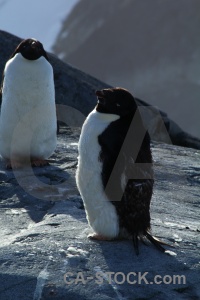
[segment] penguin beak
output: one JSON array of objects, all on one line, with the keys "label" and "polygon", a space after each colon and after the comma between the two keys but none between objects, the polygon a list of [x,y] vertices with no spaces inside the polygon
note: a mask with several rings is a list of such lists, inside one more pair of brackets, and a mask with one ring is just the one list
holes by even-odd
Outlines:
[{"label": "penguin beak", "polygon": [[103,90],[97,90],[95,93],[97,97],[103,98],[104,96]]},{"label": "penguin beak", "polygon": [[95,93],[97,97],[98,101],[98,103],[105,105],[105,96],[103,90],[97,90]]},{"label": "penguin beak", "polygon": [[35,49],[36,47],[36,42],[32,42],[31,47],[31,48]]}]

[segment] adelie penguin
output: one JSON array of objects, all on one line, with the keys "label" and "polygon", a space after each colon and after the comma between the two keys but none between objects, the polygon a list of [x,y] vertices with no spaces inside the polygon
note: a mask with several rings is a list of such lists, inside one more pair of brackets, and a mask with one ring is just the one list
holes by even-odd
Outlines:
[{"label": "adelie penguin", "polygon": [[127,90],[120,88],[112,88],[96,91],[96,95],[98,100],[97,105],[93,111],[87,117],[83,125],[80,137],[78,149],[79,150],[78,165],[76,176],[77,185],[83,200],[88,222],[95,232],[88,236],[92,239],[103,240],[109,240],[124,236],[132,238],[136,254],[139,254],[138,239],[144,240],[148,239],[160,250],[164,253],[165,249],[160,245],[163,243],[151,235],[150,230],[150,203],[152,195],[154,182],[153,173],[152,156],[150,146],[150,138],[148,133],[145,129],[134,98]]},{"label": "adelie penguin", "polygon": [[0,154],[6,160],[7,168],[17,168],[31,161],[32,166],[42,166],[47,164],[47,160],[56,148],[57,138],[56,134],[57,126],[55,102],[55,92],[53,74],[53,70],[42,44],[38,41],[34,39],[26,39],[20,43],[6,64],[3,75],[2,90],[2,102],[0,120]]}]

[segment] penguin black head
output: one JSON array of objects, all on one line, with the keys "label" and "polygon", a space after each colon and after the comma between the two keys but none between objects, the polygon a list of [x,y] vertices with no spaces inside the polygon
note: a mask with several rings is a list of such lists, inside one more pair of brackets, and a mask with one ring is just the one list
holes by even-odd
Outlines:
[{"label": "penguin black head", "polygon": [[125,116],[131,113],[132,114],[136,112],[137,106],[134,97],[126,89],[120,88],[107,88],[109,89],[105,89],[97,91],[96,90],[96,95],[98,100],[96,108],[97,111],[101,113],[114,114],[121,116],[119,117]]},{"label": "penguin black head", "polygon": [[17,53],[21,53],[21,54],[25,59],[32,60],[36,60],[42,56],[43,56],[48,60],[49,60],[47,55],[43,47],[42,43],[41,43],[35,39],[25,39],[19,44],[14,52],[11,57],[12,59]]}]

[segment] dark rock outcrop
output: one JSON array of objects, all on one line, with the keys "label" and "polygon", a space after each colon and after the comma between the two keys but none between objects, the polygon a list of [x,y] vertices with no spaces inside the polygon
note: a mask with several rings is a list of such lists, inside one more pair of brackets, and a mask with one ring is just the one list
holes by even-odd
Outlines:
[{"label": "dark rock outcrop", "polygon": [[200,59],[200,13],[200,0],[178,0],[174,1],[164,0],[97,0],[93,1],[87,0],[80,0],[63,22],[62,27],[53,48],[54,53],[65,61],[111,85],[123,86],[139,97],[163,110],[186,131],[200,138],[200,120],[199,116],[200,106],[199,96],[200,92],[200,87],[199,83],[200,75],[199,63]]},{"label": "dark rock outcrop", "polygon": [[[83,123],[84,119],[96,104],[95,90],[108,87],[108,84],[102,82],[73,67],[72,66],[61,61],[55,55],[49,54],[50,60],[54,70],[56,97],[58,119],[65,122],[70,120],[70,126],[79,126]],[[200,140],[184,132],[178,125],[168,118],[167,114],[151,106],[145,102],[137,99],[138,103],[142,108],[142,112],[144,117],[144,121],[148,129],[153,140],[162,142],[171,143],[178,145],[200,149]],[[0,73],[2,73],[6,62],[14,50],[21,40],[21,39],[6,32],[0,30],[0,51],[1,55],[0,64]]]}]

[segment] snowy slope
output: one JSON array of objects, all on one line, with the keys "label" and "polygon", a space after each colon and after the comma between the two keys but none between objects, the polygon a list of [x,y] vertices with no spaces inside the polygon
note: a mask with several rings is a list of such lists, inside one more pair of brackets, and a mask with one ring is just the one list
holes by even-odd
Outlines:
[{"label": "snowy slope", "polygon": [[32,1],[28,0],[0,0],[0,29],[7,31],[22,38],[26,38],[33,37],[41,41],[47,51],[51,51],[51,48],[56,39],[57,34],[61,28],[63,21],[73,8],[79,0],[36,0]]}]

